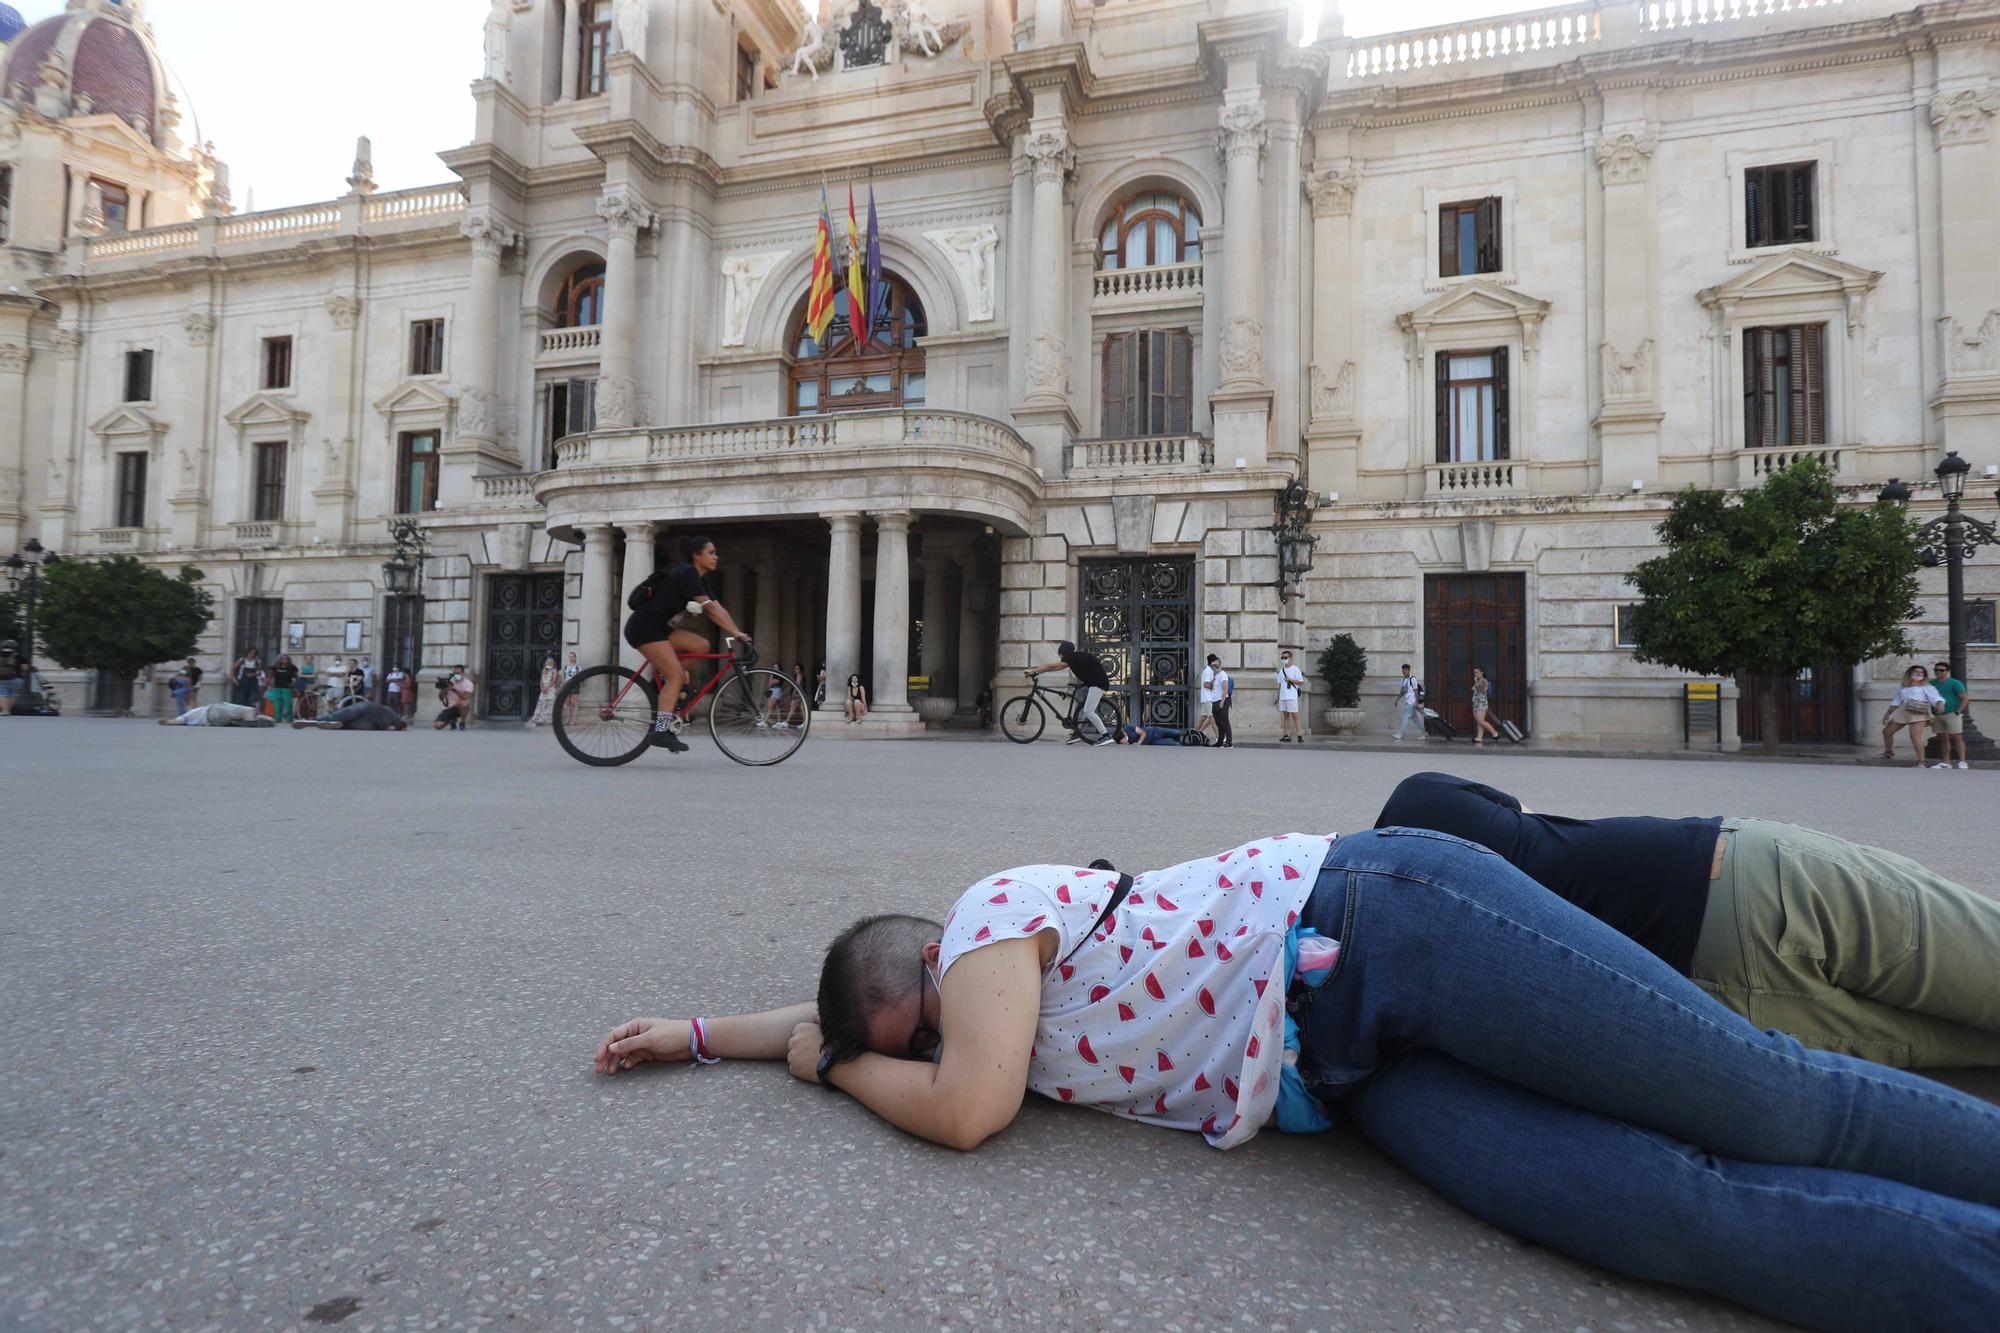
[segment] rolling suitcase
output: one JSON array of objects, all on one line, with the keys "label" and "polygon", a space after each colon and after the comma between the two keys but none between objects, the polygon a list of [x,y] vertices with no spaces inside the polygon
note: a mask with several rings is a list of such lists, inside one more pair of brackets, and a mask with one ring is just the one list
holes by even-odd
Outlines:
[{"label": "rolling suitcase", "polygon": [[1454,740],[1457,735],[1456,729],[1434,709],[1426,707],[1421,710],[1424,728],[1427,734],[1446,740]]},{"label": "rolling suitcase", "polygon": [[1510,721],[1502,721],[1499,725],[1502,733],[1507,739],[1516,744],[1521,744],[1524,740],[1524,735],[1516,725]]}]

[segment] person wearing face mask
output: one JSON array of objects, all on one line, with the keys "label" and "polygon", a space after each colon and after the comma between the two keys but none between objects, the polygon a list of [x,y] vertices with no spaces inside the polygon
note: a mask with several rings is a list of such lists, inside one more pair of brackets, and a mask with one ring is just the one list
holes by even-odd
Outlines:
[{"label": "person wearing face mask", "polygon": [[1294,664],[1291,651],[1281,653],[1277,679],[1277,704],[1281,725],[1280,743],[1305,743],[1300,723],[1300,692],[1304,682],[1303,672]]}]

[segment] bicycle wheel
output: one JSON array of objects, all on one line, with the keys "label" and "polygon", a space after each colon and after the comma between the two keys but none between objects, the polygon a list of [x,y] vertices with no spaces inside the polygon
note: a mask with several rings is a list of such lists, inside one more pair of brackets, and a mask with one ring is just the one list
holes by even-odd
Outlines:
[{"label": "bicycle wheel", "polygon": [[565,683],[554,701],[551,719],[555,735],[563,749],[578,761],[595,766],[614,766],[632,761],[649,747],[657,710],[658,689],[650,679],[621,666],[602,665],[585,669]]},{"label": "bicycle wheel", "polygon": [[1096,717],[1104,728],[1106,733],[1115,737],[1120,734],[1124,721],[1121,702],[1118,696],[1108,692],[1101,697],[1096,710]]},{"label": "bicycle wheel", "polygon": [[349,694],[340,698],[334,706],[334,711],[367,701],[364,696],[357,694]]},{"label": "bicycle wheel", "polygon": [[[783,761],[800,748],[810,727],[810,711],[805,709],[806,721],[795,723],[785,719],[804,707],[804,694],[795,681],[777,671],[762,669],[739,671],[719,682],[707,704],[708,726],[717,747],[733,761],[749,766],[769,766]],[[776,702],[772,702],[772,688],[779,690]]]},{"label": "bicycle wheel", "polygon": [[1038,700],[1030,693],[1004,706],[1001,715],[1001,728],[1009,740],[1021,744],[1033,743],[1042,735],[1047,723],[1047,713]]}]

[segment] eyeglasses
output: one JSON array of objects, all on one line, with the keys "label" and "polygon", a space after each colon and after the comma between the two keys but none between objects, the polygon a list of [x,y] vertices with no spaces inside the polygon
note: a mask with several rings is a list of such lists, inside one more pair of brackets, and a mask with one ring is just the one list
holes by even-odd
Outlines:
[{"label": "eyeglasses", "polygon": [[930,972],[920,956],[919,963],[918,1020],[909,1040],[908,1052],[910,1059],[928,1061],[941,1042],[941,1034],[927,1025],[924,1015],[924,987]]}]

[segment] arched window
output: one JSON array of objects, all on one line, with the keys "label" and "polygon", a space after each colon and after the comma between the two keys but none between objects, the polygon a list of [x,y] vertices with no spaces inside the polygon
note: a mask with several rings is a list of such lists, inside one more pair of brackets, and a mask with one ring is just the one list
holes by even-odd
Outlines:
[{"label": "arched window", "polygon": [[866,346],[859,345],[850,318],[848,294],[844,285],[836,289],[834,318],[826,330],[824,344],[814,340],[806,330],[803,303],[794,324],[793,347],[796,360],[791,372],[791,410],[795,414],[922,406],[925,400],[925,354],[916,341],[927,334],[926,318],[917,297],[900,279],[884,272],[877,290],[872,334]]},{"label": "arched window", "polygon": [[600,262],[580,266],[565,278],[559,290],[556,305],[556,325],[564,328],[599,325],[603,316],[603,287],[605,268]]},{"label": "arched window", "polygon": [[1105,270],[1128,269],[1199,261],[1201,257],[1199,234],[1202,219],[1194,205],[1176,194],[1148,190],[1127,198],[1112,211],[1101,231],[1098,267]]}]

